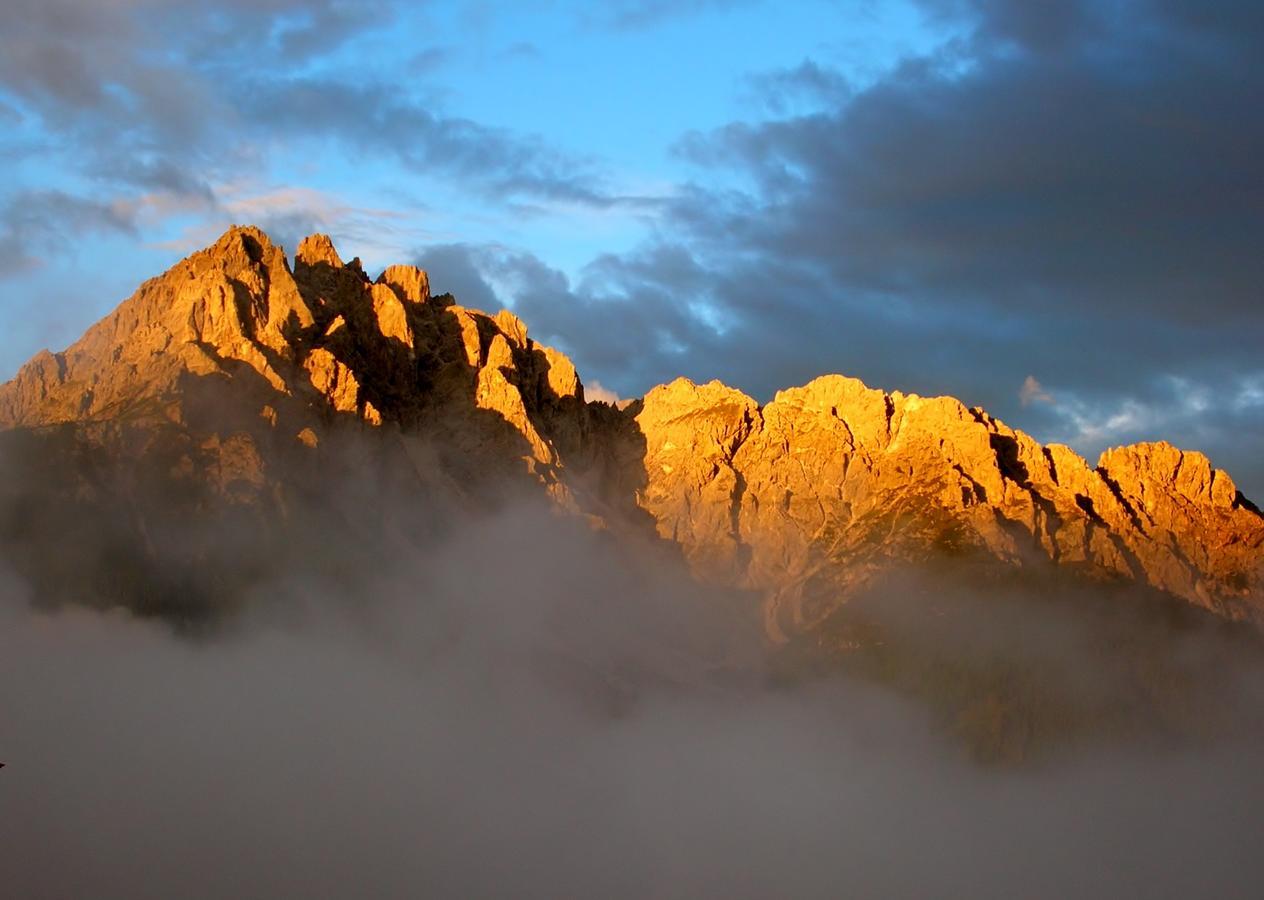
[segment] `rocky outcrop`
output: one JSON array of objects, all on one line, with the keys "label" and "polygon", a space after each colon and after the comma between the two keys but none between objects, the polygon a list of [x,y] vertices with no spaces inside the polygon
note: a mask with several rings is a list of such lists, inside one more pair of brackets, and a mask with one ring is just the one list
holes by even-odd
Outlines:
[{"label": "rocky outcrop", "polygon": [[635,416],[644,438],[647,484],[640,501],[654,516],[661,536],[679,542],[696,569],[707,577],[758,589],[767,595],[766,628],[775,639],[813,628],[870,579],[902,563],[925,561],[933,556],[975,554],[1012,567],[1067,566],[1093,578],[1134,580],[1231,618],[1262,620],[1264,596],[1264,518],[1203,455],[1156,443],[1107,451],[1093,468],[1066,446],[1047,446],[950,397],[928,398],[874,390],[853,379],[832,375],[778,394],[767,406],[717,383],[698,386],[683,379],[649,392]]},{"label": "rocky outcrop", "polygon": [[[1264,518],[1204,456],[1155,443],[1111,450],[1092,467],[1067,447],[1045,445],[954,399],[887,393],[835,374],[783,391],[764,406],[733,388],[678,379],[622,409],[587,400],[577,370],[563,354],[534,342],[525,324],[507,310],[491,316],[431,293],[425,271],[393,265],[372,281],[357,259],[345,264],[326,235],[304,238],[291,266],[283,251],[256,228],[237,228],[148,283],[64,352],[38,354],[0,392],[0,424],[57,504],[90,504],[103,518],[82,521],[133,535],[142,555],[162,556],[160,535],[189,521],[233,521],[236,552],[266,568],[267,555],[308,546],[295,533],[325,549],[333,532],[400,548],[441,521],[442,497],[460,507],[495,502],[513,484],[608,528],[646,532],[676,544],[699,578],[759,591],[767,634],[778,640],[811,631],[870,582],[897,567],[941,557],[983,559],[1000,568],[1036,571],[1053,565],[1091,579],[1137,582],[1229,618],[1264,621]],[[209,527],[200,539],[177,542],[162,571],[213,559],[223,548],[223,532]],[[40,538],[15,514],[7,532],[30,544]]]}]

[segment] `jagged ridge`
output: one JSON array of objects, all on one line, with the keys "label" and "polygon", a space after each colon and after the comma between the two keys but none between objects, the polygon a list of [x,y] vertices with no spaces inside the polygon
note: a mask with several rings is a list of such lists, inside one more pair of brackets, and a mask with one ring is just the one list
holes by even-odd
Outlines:
[{"label": "jagged ridge", "polygon": [[1136,580],[1231,618],[1259,618],[1261,560],[1264,553],[1264,521],[1224,472],[1213,468],[1205,456],[1156,442],[1109,450],[1093,468],[1065,445],[1042,446],[1027,435],[949,397],[929,398],[874,390],[855,380],[832,374],[780,393],[766,406],[716,381],[701,387],[682,379],[648,393],[636,418],[648,441],[645,459],[649,482],[642,501],[658,521],[660,533],[679,542],[699,569],[723,580],[737,570],[741,583],[768,592],[767,630],[777,636],[804,630],[823,620],[847,596],[895,562],[923,560],[933,554],[982,552],[1007,565],[1032,567],[1050,563],[1072,566],[1094,576]]},{"label": "jagged ridge", "polygon": [[[1110,450],[1092,467],[1067,447],[1039,443],[957,400],[883,392],[834,374],[782,392],[766,405],[716,382],[700,386],[683,379],[658,387],[623,411],[585,400],[581,381],[567,357],[528,338],[526,326],[508,311],[491,316],[430,295],[426,272],[394,265],[371,281],[356,259],[344,265],[327,236],[310,236],[299,245],[292,271],[283,251],[256,228],[236,228],[149,283],[62,354],[40,353],[0,390],[0,426],[35,435],[70,428],[75,447],[90,446],[136,470],[161,458],[166,477],[198,488],[197,510],[231,506],[251,510],[261,535],[293,516],[294,498],[316,491],[312,481],[332,477],[324,454],[348,433],[373,437],[376,466],[393,494],[495,496],[505,478],[539,486],[559,505],[622,529],[648,513],[660,536],[678,544],[700,577],[762,591],[768,634],[778,639],[814,628],[865,584],[892,566],[944,554],[983,556],[1007,568],[1058,565],[1091,577],[1135,580],[1230,618],[1262,620],[1264,518],[1204,456],[1159,443]],[[99,478],[88,493],[109,492]]]}]

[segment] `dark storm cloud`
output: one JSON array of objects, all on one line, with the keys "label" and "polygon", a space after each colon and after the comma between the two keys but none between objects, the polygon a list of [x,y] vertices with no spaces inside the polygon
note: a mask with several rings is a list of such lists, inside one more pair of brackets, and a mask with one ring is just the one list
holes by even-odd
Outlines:
[{"label": "dark storm cloud", "polygon": [[1258,287],[1264,266],[1258,253],[1264,180],[1264,122],[1250,114],[1263,83],[1249,60],[1228,54],[1208,59],[1202,49],[1165,30],[1158,38],[1133,40],[1121,33],[1108,51],[1075,46],[1055,55],[1000,53],[909,64],[854,99],[817,114],[754,125],[740,124],[687,142],[685,151],[700,161],[733,163],[758,181],[757,216],[713,203],[684,210],[695,236],[714,249],[733,237],[777,261],[796,261],[818,268],[840,290],[869,303],[890,295],[932,317],[993,315],[1022,329],[1089,314],[1111,338],[1152,318],[1160,325],[1196,325],[1212,314],[1231,327],[1257,323]]},{"label": "dark storm cloud", "polygon": [[[926,10],[964,35],[927,57],[908,60],[859,93],[818,63],[772,73],[757,81],[770,109],[801,110],[805,98],[819,98],[811,110],[685,136],[678,152],[708,170],[708,180],[681,191],[666,214],[660,236],[689,265],[656,267],[659,247],[594,264],[595,285],[578,284],[553,315],[532,294],[523,302],[537,328],[553,329],[582,356],[620,368],[594,370],[602,381],[630,394],[679,372],[722,376],[764,399],[779,387],[839,369],[888,388],[957,395],[1022,423],[1019,388],[1031,374],[1087,407],[1161,406],[1175,377],[1210,390],[1213,402],[1198,413],[1212,458],[1235,446],[1234,413],[1237,381],[1261,371],[1259,347],[1264,335],[1264,119],[1258,112],[1264,89],[1264,18],[1255,4],[1205,5],[1167,0],[1114,3],[926,2]],[[1126,431],[1130,437],[1164,437],[1154,416]],[[1045,436],[1066,435],[1074,417],[1061,407],[1058,422]],[[718,189],[710,175],[719,170],[734,187]],[[1245,477],[1264,486],[1258,464]]]},{"label": "dark storm cloud", "polygon": [[452,292],[461,304],[490,311],[509,306],[527,323],[534,337],[567,351],[581,371],[602,381],[613,372],[617,392],[640,391],[669,375],[714,376],[708,365],[695,366],[692,356],[711,358],[722,353],[722,336],[689,301],[690,290],[705,291],[710,273],[703,272],[680,246],[653,246],[628,255],[602,255],[585,267],[582,279],[574,286],[566,275],[534,255],[496,245],[451,244],[425,248],[415,260],[430,273],[434,290]]},{"label": "dark storm cloud", "polygon": [[428,272],[431,280],[431,289],[434,294],[452,293],[459,303],[465,306],[494,313],[504,306],[503,302],[486,280],[479,264],[486,256],[477,248],[461,244],[428,245],[413,261]]}]

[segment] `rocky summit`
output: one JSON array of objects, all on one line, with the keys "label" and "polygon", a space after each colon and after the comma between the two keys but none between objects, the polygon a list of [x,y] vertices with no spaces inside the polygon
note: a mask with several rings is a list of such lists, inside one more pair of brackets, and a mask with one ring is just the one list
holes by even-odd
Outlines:
[{"label": "rocky summit", "polygon": [[1066,446],[1046,445],[955,399],[883,392],[841,375],[826,375],[762,404],[725,384],[676,380],[621,408],[586,399],[577,370],[564,355],[531,339],[526,325],[507,310],[491,316],[430,292],[428,274],[412,266],[390,266],[373,280],[356,259],[346,263],[323,234],[303,239],[292,260],[257,228],[236,227],[140,289],[63,353],[40,352],[0,389],[0,457],[5,551],[42,601],[57,603],[87,597],[153,614],[195,615],[241,607],[281,560],[303,559],[312,576],[336,581],[362,555],[403,553],[459,516],[532,495],[615,536],[667,547],[704,582],[747,589],[759,599],[763,631],[775,643],[810,634],[872,585],[907,566],[962,559],[993,573],[1059,574],[1092,583],[1133,585],[1227,619],[1264,623],[1264,517],[1204,455],[1158,442],[1111,449],[1092,466]]}]

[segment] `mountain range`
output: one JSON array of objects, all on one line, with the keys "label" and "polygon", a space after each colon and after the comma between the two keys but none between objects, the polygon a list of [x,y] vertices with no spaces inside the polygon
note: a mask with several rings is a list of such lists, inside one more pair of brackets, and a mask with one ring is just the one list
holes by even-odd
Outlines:
[{"label": "mountain range", "polygon": [[[324,234],[303,239],[291,265],[282,249],[256,228],[238,227],[146,284],[63,353],[40,352],[0,389],[0,418],[12,466],[35,466],[41,474],[8,480],[6,492],[47,491],[41,517],[9,516],[8,546],[55,547],[55,566],[31,551],[23,567],[48,596],[73,593],[86,578],[113,600],[142,611],[230,606],[266,563],[286,530],[338,496],[343,526],[393,536],[425,534],[441,503],[467,508],[495,503],[508,485],[621,534],[640,529],[676,546],[698,579],[757,591],[766,635],[777,643],[817,628],[867,585],[908,563],[951,557],[985,561],[992,569],[1036,573],[1050,568],[1105,583],[1133,582],[1231,620],[1264,621],[1264,516],[1206,456],[1158,442],[1110,449],[1092,466],[1066,446],[1039,442],[957,399],[885,392],[840,375],[827,375],[761,403],[730,386],[678,379],[624,405],[587,400],[576,369],[564,355],[529,338],[526,325],[507,310],[491,316],[430,293],[428,275],[416,267],[392,265],[371,281],[357,259],[345,264]],[[71,506],[79,528],[103,528],[118,546],[104,557],[95,540],[81,543],[95,558],[78,558],[67,535],[41,534],[42,522],[62,527]],[[224,552],[239,553],[236,584],[194,574]],[[234,522],[229,550],[209,522]]]},{"label": "mountain range", "polygon": [[[729,386],[678,379],[629,402],[591,401],[567,356],[535,341],[513,312],[483,313],[431,292],[426,271],[394,265],[372,280],[357,259],[345,263],[324,234],[304,238],[292,260],[257,227],[236,227],[152,280],[63,352],[40,352],[0,389],[0,554],[36,606],[119,607],[199,634],[282,597],[318,592],[358,602],[375,591],[375,579],[483,516],[522,506],[540,514],[527,520],[590,528],[625,555],[626,567],[673,572],[725,606],[723,630],[765,648],[767,676],[795,680],[842,668],[929,702],[947,727],[989,758],[1023,758],[1051,735],[1127,731],[1191,733],[1243,719],[1237,661],[1264,671],[1264,516],[1206,456],[1158,442],[1110,449],[1092,466],[1067,446],[1046,445],[953,398],[887,393],[842,375],[825,375],[762,403]],[[586,663],[586,682],[625,682]],[[486,565],[513,556],[489,545]]]}]

